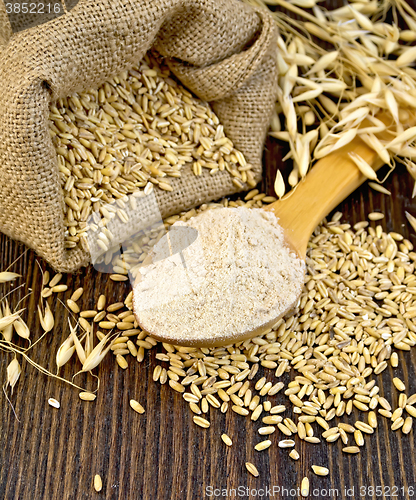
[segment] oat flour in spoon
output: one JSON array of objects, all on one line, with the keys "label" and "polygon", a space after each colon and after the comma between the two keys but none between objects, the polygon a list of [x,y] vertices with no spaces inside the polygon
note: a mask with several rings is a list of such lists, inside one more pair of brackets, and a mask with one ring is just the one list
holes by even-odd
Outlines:
[{"label": "oat flour in spoon", "polygon": [[208,210],[185,222],[178,221],[172,227],[192,227],[198,231],[198,235],[190,245],[168,257],[158,261],[158,245],[154,250],[153,263],[140,268],[140,276],[134,287],[134,311],[141,327],[151,333],[189,343],[202,337],[208,339],[227,343],[227,339],[244,332],[252,331],[273,320],[295,303],[300,294],[303,285],[305,264],[295,253],[287,248],[284,241],[284,234],[274,214],[263,209],[235,208],[221,208]]}]

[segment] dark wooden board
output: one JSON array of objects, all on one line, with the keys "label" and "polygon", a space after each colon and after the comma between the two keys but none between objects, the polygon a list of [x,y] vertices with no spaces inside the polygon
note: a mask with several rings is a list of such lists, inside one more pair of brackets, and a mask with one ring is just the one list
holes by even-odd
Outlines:
[{"label": "dark wooden board", "polygon": [[[384,418],[374,436],[368,437],[360,456],[347,456],[341,452],[341,443],[312,445],[298,440],[296,447],[301,456],[298,462],[287,459],[287,450],[280,450],[276,445],[277,437],[271,436],[274,446],[260,454],[252,449],[258,438],[257,430],[262,424],[229,412],[225,415],[211,408],[209,415],[211,427],[206,431],[193,424],[191,411],[180,395],[152,380],[155,358],[153,349],[141,364],[131,361],[127,371],[121,370],[109,356],[99,368],[101,387],[94,403],[80,402],[77,390],[41,374],[27,363],[23,363],[23,371],[12,399],[18,421],[3,394],[0,406],[0,497],[6,500],[133,499],[179,499],[224,498],[224,490],[217,496],[207,488],[231,489],[241,487],[230,498],[254,498],[262,494],[261,488],[271,487],[271,492],[261,498],[299,498],[291,489],[297,488],[305,474],[311,478],[311,489],[318,488],[320,493],[310,498],[385,498],[389,496],[361,495],[359,489],[378,486],[386,489],[416,487],[415,466],[416,462],[414,430],[406,438],[399,432],[393,434]],[[363,219],[368,212],[378,208],[386,214],[383,227],[403,233],[416,245],[416,239],[405,219],[404,209],[416,215],[416,205],[411,198],[413,182],[405,170],[399,167],[385,184],[392,193],[391,197],[376,193],[364,185],[338,207],[344,214],[344,220],[353,223]],[[80,303],[83,309],[91,308],[102,291],[115,301],[124,297],[126,285],[113,283],[106,277],[89,268],[66,278],[70,291],[83,284],[85,291]],[[24,302],[29,312],[29,325],[36,338],[40,330],[35,308],[40,285],[40,273],[34,253],[29,250],[12,268],[25,277],[26,286],[17,292],[22,298],[31,288],[34,294]],[[57,327],[32,351],[32,358],[54,372],[54,356],[65,334],[60,326],[66,324],[67,312],[55,299],[52,303],[56,314]],[[416,351],[399,353],[400,367],[396,372],[406,383],[409,393],[416,392]],[[275,141],[268,140],[264,155],[266,174],[262,186],[271,194],[276,166],[280,163],[280,150]],[[0,244],[1,268],[5,268],[24,252],[25,247],[1,235]],[[390,399],[393,371],[389,368],[378,379],[384,393]],[[311,464],[327,465],[331,471],[329,477],[319,478],[310,471]],[[12,357],[0,351],[0,383],[4,384],[6,366]],[[146,406],[145,415],[134,414],[128,405],[132,397]],[[258,467],[261,476],[255,479],[245,471],[245,461],[253,461]],[[100,495],[92,489],[93,475],[102,475],[104,486]],[[225,447],[219,437],[225,431],[235,442],[231,448]],[[74,363],[69,363],[61,373],[69,380],[74,372]],[[52,409],[46,401],[53,396],[61,402],[60,410]],[[284,402],[286,396],[279,394],[270,399],[274,403]],[[273,371],[260,369],[258,377],[264,373],[272,381]],[[356,488],[353,495],[347,496],[344,488]],[[399,491],[396,500],[412,497]],[[273,486],[288,489],[282,496]],[[84,383],[86,379],[79,375],[74,382]],[[330,495],[329,488],[336,489],[339,493]],[[247,495],[246,488],[257,490]],[[70,297],[69,290],[62,298]]]},{"label": "dark wooden board", "polygon": [[[414,429],[406,438],[399,432],[393,433],[387,420],[379,418],[379,427],[374,435],[365,437],[365,445],[359,455],[349,456],[341,453],[342,443],[315,445],[296,440],[300,458],[297,462],[287,458],[287,451],[276,447],[277,436],[272,436],[273,447],[259,454],[252,448],[258,440],[257,429],[262,425],[228,411],[225,415],[211,408],[209,414],[210,428],[205,431],[192,423],[192,414],[180,394],[151,380],[155,362],[155,349],[140,363],[131,361],[128,370],[122,371],[109,356],[98,369],[101,385],[96,402],[90,403],[80,401],[77,390],[40,373],[28,363],[23,363],[23,372],[11,398],[17,417],[2,393],[0,405],[0,500],[76,500],[104,498],[114,500],[194,500],[214,498],[297,499],[300,482],[306,474],[311,480],[311,499],[361,499],[390,498],[400,500],[416,497],[416,456]],[[386,213],[383,228],[402,233],[416,245],[416,238],[403,214],[406,209],[416,216],[416,204],[411,197],[414,182],[400,165],[384,184],[392,193],[391,197],[375,193],[365,184],[337,208],[343,212],[345,221],[355,223],[376,209]],[[33,294],[23,302],[28,309],[28,323],[35,339],[39,336],[40,328],[36,312],[37,300],[40,288],[40,272],[35,254],[1,234],[0,239],[0,270],[4,269],[23,253],[23,257],[13,266],[13,270],[22,274],[25,285],[14,296],[22,298],[32,289]],[[80,303],[82,309],[92,308],[100,293],[106,293],[111,302],[124,298],[127,285],[113,283],[106,277],[89,268],[65,278],[70,290],[60,296],[64,301],[77,286],[84,286],[85,291]],[[55,352],[66,335],[67,312],[55,299],[51,302],[57,326],[31,353],[32,359],[55,372]],[[264,154],[265,177],[261,188],[272,195],[276,168],[281,165],[281,150],[275,140],[268,140]],[[416,392],[416,352],[414,348],[410,353],[399,352],[400,366],[394,373],[405,381],[409,394]],[[391,399],[393,374],[391,367],[377,378],[382,394]],[[0,385],[6,382],[6,367],[13,357],[0,351]],[[312,464],[329,466],[329,477],[318,478],[309,468]],[[146,406],[145,415],[135,414],[128,405],[132,397]],[[253,461],[261,473],[257,479],[245,470],[245,461]],[[93,489],[93,477],[97,473],[103,477],[103,491],[97,494]],[[60,374],[69,380],[73,376],[75,364],[70,362]],[[219,437],[225,431],[235,442],[231,448],[225,447]],[[50,407],[46,401],[53,396],[62,403],[59,410]],[[80,384],[96,384],[92,379],[80,375],[73,380]],[[264,375],[273,381],[273,372],[261,368],[257,377]],[[283,403],[286,396],[279,394],[270,399],[275,404]],[[288,382],[293,375],[286,375],[284,381]]]}]

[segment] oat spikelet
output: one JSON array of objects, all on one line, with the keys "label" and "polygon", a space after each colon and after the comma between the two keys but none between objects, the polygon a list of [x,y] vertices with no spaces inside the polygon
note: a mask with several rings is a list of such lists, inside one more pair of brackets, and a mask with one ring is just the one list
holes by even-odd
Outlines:
[{"label": "oat spikelet", "polygon": [[298,163],[300,177],[301,176],[303,179],[306,175],[309,167],[310,161],[310,155],[309,142],[305,142],[301,141],[301,146],[299,156],[299,165]]},{"label": "oat spikelet", "polygon": [[283,197],[285,193],[285,186],[282,174],[281,173],[279,169],[276,174],[276,180],[275,178],[274,188],[275,192],[279,199]]},{"label": "oat spikelet", "polygon": [[351,129],[336,135],[335,137],[338,137],[338,140],[333,145],[329,144],[327,145],[325,144],[330,137],[329,133],[326,138],[319,143],[315,150],[315,158],[318,159],[322,158],[328,154],[333,152],[343,147],[348,144],[356,137],[357,133],[357,129]]},{"label": "oat spikelet", "polygon": [[284,79],[283,80],[283,96],[285,97],[289,96],[292,91],[296,78],[298,74],[298,69],[296,63],[289,68],[289,69],[285,75]]},{"label": "oat spikelet", "polygon": [[335,81],[335,79],[332,83],[332,81],[323,82],[321,85],[322,91],[332,93],[336,96],[336,95],[345,90],[346,90],[347,86],[344,82],[340,81]]},{"label": "oat spikelet", "polygon": [[368,182],[368,185],[373,189],[389,196],[391,195],[391,192],[379,184],[372,182]]},{"label": "oat spikelet", "polygon": [[281,131],[277,132],[273,131],[269,133],[270,136],[283,141],[289,142],[290,140],[290,136],[288,132],[286,131]]},{"label": "oat spikelet", "polygon": [[13,392],[13,390],[20,376],[21,372],[21,368],[19,363],[15,357],[7,367],[7,383],[11,388]]},{"label": "oat spikelet", "polygon": [[86,354],[84,349],[81,344],[81,343],[76,334],[76,328],[74,328],[68,319],[69,324],[71,333],[71,336],[76,349],[77,355],[81,363],[84,364],[86,359]]},{"label": "oat spikelet", "polygon": [[273,132],[279,132],[281,129],[281,123],[278,114],[275,112],[273,115],[271,122],[270,127]]},{"label": "oat spikelet", "polygon": [[288,181],[290,186],[293,187],[296,185],[297,185],[299,178],[299,171],[297,167],[293,168],[289,176]]},{"label": "oat spikelet", "polygon": [[388,150],[394,146],[401,144],[405,142],[412,141],[416,138],[416,126],[409,128],[400,134],[394,139],[389,143],[385,146]]},{"label": "oat spikelet", "polygon": [[296,6],[303,8],[312,8],[316,6],[316,4],[317,0],[290,0],[290,3]]},{"label": "oat spikelet", "polygon": [[346,116],[340,121],[336,124],[336,127],[341,127],[348,123],[355,121],[360,122],[367,117],[370,112],[370,108],[366,106],[362,107],[361,107],[350,113]]},{"label": "oat spikelet", "polygon": [[2,330],[10,325],[14,324],[20,317],[20,312],[24,311],[22,310],[20,311],[12,314],[4,315],[0,320],[0,331],[2,331]]},{"label": "oat spikelet", "polygon": [[349,156],[362,173],[363,175],[372,180],[377,180],[377,176],[375,172],[371,166],[360,156],[355,153],[351,152],[350,151]]},{"label": "oat spikelet", "polygon": [[415,232],[416,232],[416,218],[409,213],[410,212],[405,211],[405,214],[407,219]]},{"label": "oat spikelet", "polygon": [[86,335],[85,346],[85,352],[87,357],[90,355],[93,349],[93,330],[92,325]]},{"label": "oat spikelet", "polygon": [[331,42],[333,41],[331,37],[331,36],[326,29],[320,27],[313,23],[309,22],[304,22],[306,23],[303,23],[304,28],[311,34],[314,35],[319,38],[326,41]]},{"label": "oat spikelet", "polygon": [[392,91],[390,89],[386,89],[385,92],[385,99],[387,107],[392,115],[396,123],[398,124],[400,123],[398,105],[396,101]]},{"label": "oat spikelet", "polygon": [[408,42],[412,42],[416,40],[416,32],[411,30],[402,30],[400,34],[400,39],[403,41]]},{"label": "oat spikelet", "polygon": [[[5,341],[10,342],[11,342],[12,337],[13,333],[13,324],[8,324],[10,325],[6,326],[2,329],[0,327],[0,332],[1,332],[3,336]],[[5,317],[13,315],[12,314],[7,299],[5,299],[2,307],[3,311],[3,314],[0,314],[0,320]]]},{"label": "oat spikelet", "polygon": [[407,159],[404,162],[409,173],[416,182],[416,164],[413,162]]},{"label": "oat spikelet", "polygon": [[46,333],[52,330],[54,326],[54,317],[52,312],[48,303],[46,303],[45,310],[44,314],[42,314],[42,311],[40,306],[38,304],[38,312],[41,325],[43,329]]},{"label": "oat spikelet", "polygon": [[368,17],[363,14],[362,14],[357,10],[350,6],[350,8],[351,12],[358,23],[364,30],[373,31],[374,26],[372,22],[370,21]]},{"label": "oat spikelet", "polygon": [[339,55],[339,51],[332,51],[334,52],[329,52],[322,56],[311,68],[306,74],[305,76],[316,73],[320,71],[324,70],[329,67],[328,66],[336,61]]},{"label": "oat spikelet", "polygon": [[111,343],[106,347],[105,347],[111,334],[105,335],[98,345],[92,350],[90,354],[85,360],[81,371],[84,372],[90,371],[96,367],[104,358],[111,348],[113,342],[109,342]]},{"label": "oat spikelet", "polygon": [[395,62],[396,66],[400,67],[404,66],[408,66],[410,64],[415,62],[416,58],[416,47],[408,47],[410,48],[405,48],[405,49]]},{"label": "oat spikelet", "polygon": [[323,91],[323,87],[319,87],[318,89],[311,90],[300,94],[292,99],[292,102],[295,103],[314,99],[320,95]]},{"label": "oat spikelet", "polygon": [[390,156],[388,152],[378,138],[373,134],[360,134],[360,138],[372,149],[375,151],[385,164],[390,164]]},{"label": "oat spikelet", "polygon": [[285,113],[286,117],[286,127],[291,137],[295,137],[297,133],[297,118],[296,113],[292,99],[289,97],[283,100],[283,102],[287,110]]},{"label": "oat spikelet", "polygon": [[73,339],[71,334],[61,345],[58,350],[56,356],[56,362],[58,369],[67,363],[74,353],[76,348],[75,347]]},{"label": "oat spikelet", "polygon": [[21,275],[16,273],[4,271],[5,272],[0,272],[0,283],[4,283],[12,281],[18,278],[19,277],[21,277]]},{"label": "oat spikelet", "polygon": [[25,339],[29,339],[30,335],[30,331],[27,325],[24,320],[20,317],[13,323],[13,326],[16,332],[20,337]]}]

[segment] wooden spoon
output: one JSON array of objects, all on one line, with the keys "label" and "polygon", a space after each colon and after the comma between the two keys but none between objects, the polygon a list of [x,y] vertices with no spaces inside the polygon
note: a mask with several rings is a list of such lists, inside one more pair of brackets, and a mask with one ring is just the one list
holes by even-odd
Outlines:
[{"label": "wooden spoon", "polygon": [[[322,219],[367,179],[361,172],[348,155],[349,151],[357,154],[376,170],[384,164],[375,151],[371,149],[360,139],[356,138],[351,143],[320,160],[316,164],[307,175],[304,180],[299,183],[294,191],[284,199],[275,202],[267,206],[265,210],[274,212],[284,230],[286,243],[292,249],[304,260],[306,256],[307,245],[311,235]],[[185,342],[174,337],[170,332],[156,331],[148,332],[157,340],[178,345],[189,345],[203,347],[231,344],[262,334],[271,328],[277,321],[291,310],[296,305],[297,301],[293,304],[278,317],[254,330],[243,332],[225,339],[212,339],[206,333],[201,332],[191,341]],[[137,320],[140,325],[140,315],[135,313]]]},{"label": "wooden spoon", "polygon": [[363,158],[376,172],[384,163],[375,151],[371,149],[360,139],[356,138],[351,143],[318,161],[303,180],[296,187],[294,193],[282,200],[277,201],[263,208],[267,211],[272,211],[279,220],[279,224],[283,227],[287,244],[296,251],[301,258],[305,260],[308,241],[314,230],[323,218],[329,213],[364,182],[367,180],[347,153],[353,152]]}]

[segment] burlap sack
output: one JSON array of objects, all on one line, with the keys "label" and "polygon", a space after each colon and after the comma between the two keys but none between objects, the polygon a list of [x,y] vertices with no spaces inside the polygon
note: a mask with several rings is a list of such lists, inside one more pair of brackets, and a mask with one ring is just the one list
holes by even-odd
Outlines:
[{"label": "burlap sack", "polygon": [[[235,0],[81,0],[71,11],[47,23],[13,34],[3,5],[0,1],[0,230],[34,249],[58,271],[71,272],[88,263],[89,255],[79,249],[64,250],[63,200],[59,183],[57,160],[48,130],[48,114],[51,101],[101,84],[109,77],[132,66],[152,47],[166,58],[174,74],[199,97],[210,102],[221,121],[227,134],[255,168],[257,181],[261,175],[261,152],[274,104],[277,83],[275,58],[276,30],[273,19],[264,11],[256,10]],[[158,192],[158,202],[163,217],[237,191],[227,171],[212,175],[193,176],[189,168],[184,168],[182,178],[172,179],[173,193]]]}]

